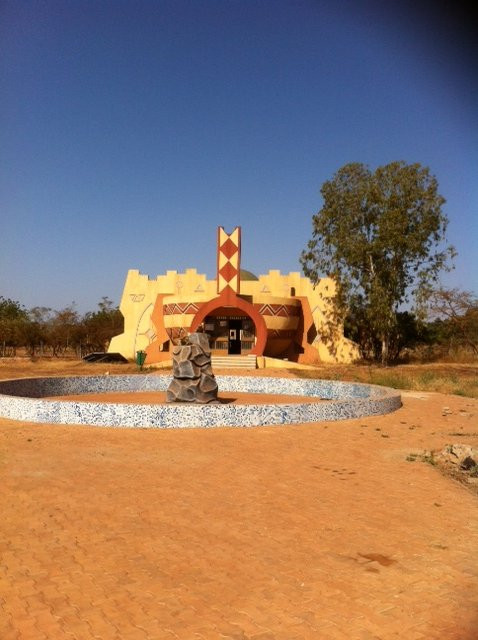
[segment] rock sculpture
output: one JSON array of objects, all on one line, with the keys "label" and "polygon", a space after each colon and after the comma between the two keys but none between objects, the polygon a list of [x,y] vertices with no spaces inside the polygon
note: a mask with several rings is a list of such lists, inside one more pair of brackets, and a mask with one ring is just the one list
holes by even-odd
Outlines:
[{"label": "rock sculpture", "polygon": [[187,339],[186,343],[173,348],[172,352],[173,358],[173,379],[166,393],[167,402],[188,402],[204,404],[213,403],[218,403],[218,387],[211,366],[211,356],[208,337],[205,333],[193,333]]}]

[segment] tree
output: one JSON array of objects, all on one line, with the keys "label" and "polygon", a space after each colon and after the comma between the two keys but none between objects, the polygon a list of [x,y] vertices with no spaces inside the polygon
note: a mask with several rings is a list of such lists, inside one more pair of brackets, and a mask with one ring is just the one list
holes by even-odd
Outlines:
[{"label": "tree", "polygon": [[40,354],[43,354],[43,347],[51,347],[51,333],[50,329],[53,313],[52,309],[48,307],[43,307],[37,306],[29,310],[29,321],[24,343],[28,353],[33,357],[35,355],[37,347],[40,347]]},{"label": "tree", "polygon": [[19,347],[24,341],[25,330],[28,323],[28,315],[26,311],[19,302],[0,296],[0,353],[5,356],[5,348],[9,346],[13,353],[18,345]]},{"label": "tree", "polygon": [[81,331],[79,325],[79,315],[75,308],[75,304],[73,301],[70,305],[59,311],[55,311],[50,321],[49,325],[50,344],[54,356],[61,356],[71,348],[75,348],[80,342]]},{"label": "tree", "polygon": [[[429,341],[429,332],[426,325],[414,314],[409,311],[404,311],[396,313],[396,325],[389,342],[389,358],[391,362],[397,360],[405,349],[412,349],[420,345]],[[359,315],[349,313],[346,318],[344,330],[345,336],[358,344],[362,354],[367,359],[381,360],[381,343],[378,337],[369,331],[367,318],[359,313],[364,310],[360,309],[358,310]]]},{"label": "tree", "polygon": [[478,299],[472,292],[460,290],[456,288],[448,289],[441,287],[431,292],[428,299],[428,306],[431,317],[441,325],[442,339],[447,339],[450,349],[453,345],[460,347],[468,347],[474,355],[478,355]]},{"label": "tree", "polygon": [[82,325],[85,336],[84,341],[88,350],[99,351],[107,350],[111,338],[123,331],[124,321],[123,317],[118,308],[113,306],[113,302],[108,297],[104,296],[98,304],[98,311],[94,312],[87,312],[83,318]]},{"label": "tree", "polygon": [[312,238],[300,258],[305,273],[316,285],[322,274],[329,275],[336,280],[335,310],[344,318],[348,312],[361,319],[370,344],[380,342],[380,357],[383,364],[388,364],[390,357],[390,347],[397,333],[399,308],[412,292],[418,302],[436,280],[440,271],[448,266],[448,260],[454,256],[454,249],[444,245],[448,221],[442,210],[445,200],[438,192],[438,184],[427,168],[417,163],[409,164],[399,161],[378,168],[373,172],[366,166],[360,163],[347,164],[322,186],[323,207],[313,218]]}]

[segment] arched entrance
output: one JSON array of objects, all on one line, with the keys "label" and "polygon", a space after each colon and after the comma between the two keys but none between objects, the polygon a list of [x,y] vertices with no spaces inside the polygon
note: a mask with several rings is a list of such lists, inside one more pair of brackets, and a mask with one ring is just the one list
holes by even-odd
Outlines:
[{"label": "arched entrance", "polygon": [[248,354],[263,355],[267,338],[267,329],[264,320],[251,303],[236,295],[232,295],[229,291],[227,295],[222,295],[202,305],[195,316],[190,331],[195,331],[202,325],[204,330],[210,337],[213,351],[221,352],[225,355],[244,355]]},{"label": "arched entrance", "polygon": [[211,351],[220,355],[247,355],[254,349],[256,337],[255,325],[251,318],[239,309],[235,308],[227,308],[221,307],[206,316],[203,324],[204,330],[208,335],[210,340]]}]

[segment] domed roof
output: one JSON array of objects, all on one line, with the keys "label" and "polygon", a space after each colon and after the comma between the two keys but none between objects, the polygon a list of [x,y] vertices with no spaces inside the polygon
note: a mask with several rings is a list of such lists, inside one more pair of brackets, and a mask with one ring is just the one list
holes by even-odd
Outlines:
[{"label": "domed roof", "polygon": [[259,279],[256,275],[249,271],[242,269],[240,271],[240,280],[243,281],[258,281]]}]

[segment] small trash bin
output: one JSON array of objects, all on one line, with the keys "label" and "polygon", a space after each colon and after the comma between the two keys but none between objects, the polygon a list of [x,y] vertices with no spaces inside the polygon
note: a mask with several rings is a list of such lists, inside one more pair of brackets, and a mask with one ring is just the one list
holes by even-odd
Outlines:
[{"label": "small trash bin", "polygon": [[136,364],[142,369],[143,366],[146,358],[146,352],[141,350],[136,352]]}]

